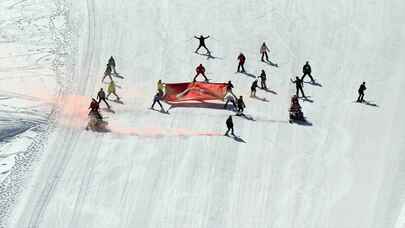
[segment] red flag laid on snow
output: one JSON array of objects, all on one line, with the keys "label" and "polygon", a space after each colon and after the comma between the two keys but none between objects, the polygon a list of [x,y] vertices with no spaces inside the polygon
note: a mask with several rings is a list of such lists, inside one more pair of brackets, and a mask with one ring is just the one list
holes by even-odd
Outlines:
[{"label": "red flag laid on snow", "polygon": [[226,93],[227,83],[213,83],[195,82],[193,83],[176,83],[166,84],[166,91],[165,95],[163,99],[170,102],[193,101],[216,100],[223,100]]}]

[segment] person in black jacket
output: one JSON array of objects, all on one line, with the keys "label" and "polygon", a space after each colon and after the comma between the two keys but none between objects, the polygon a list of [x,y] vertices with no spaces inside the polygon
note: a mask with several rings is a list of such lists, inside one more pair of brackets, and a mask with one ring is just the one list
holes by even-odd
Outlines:
[{"label": "person in black jacket", "polygon": [[116,74],[117,74],[116,69],[116,64],[114,59],[112,55],[108,61],[108,64],[111,68],[113,73]]},{"label": "person in black jacket", "polygon": [[261,80],[261,89],[267,90],[267,86],[266,83],[267,78],[266,74],[264,70],[262,70],[260,75],[259,77]]},{"label": "person in black jacket", "polygon": [[205,44],[205,40],[209,38],[211,36],[207,36],[205,37],[201,35],[199,37],[195,36],[193,37],[199,40],[199,45],[197,49],[196,48],[195,53],[198,53],[199,49],[202,47],[206,49],[208,55],[210,55],[211,52],[209,50],[206,46]]},{"label": "person in black jacket", "polygon": [[298,98],[299,94],[299,91],[301,91],[301,93],[304,98],[306,97],[303,90],[303,83],[302,79],[301,79],[297,76],[295,80],[294,81],[292,80],[290,81],[296,85],[296,95]]},{"label": "person in black jacket", "polygon": [[258,86],[258,81],[257,79],[252,83],[251,88],[251,92],[250,96],[252,97],[256,97],[256,89]]},{"label": "person in black jacket", "polygon": [[301,78],[302,82],[307,74],[310,78],[312,82],[312,83],[316,83],[315,82],[311,74],[312,70],[311,69],[311,65],[310,67],[308,60],[305,65],[303,67],[303,76]]},{"label": "person in black jacket", "polygon": [[107,76],[110,78],[110,82],[111,81],[113,80],[111,75],[112,71],[111,67],[108,63],[106,69],[107,70],[105,70],[103,79],[102,80],[103,83],[105,79]]},{"label": "person in black jacket", "polygon": [[231,133],[234,137],[235,136],[234,131],[232,116],[230,115],[226,121],[227,129],[226,134],[225,132],[225,136],[228,136],[229,131],[231,131]]},{"label": "person in black jacket", "polygon": [[240,115],[242,115],[244,110],[244,108],[246,108],[245,104],[243,100],[243,98],[241,95],[237,101],[238,109],[239,110],[237,110]]},{"label": "person in black jacket", "polygon": [[364,100],[364,91],[367,89],[365,85],[365,82],[363,82],[360,86],[358,90],[358,94],[359,94],[357,101],[358,102],[363,102]]},{"label": "person in black jacket", "polygon": [[100,89],[97,95],[98,103],[102,102],[100,101],[104,101],[104,102],[107,106],[108,109],[110,109],[110,105],[109,104],[106,100],[106,95],[103,89],[104,88],[100,88]]}]

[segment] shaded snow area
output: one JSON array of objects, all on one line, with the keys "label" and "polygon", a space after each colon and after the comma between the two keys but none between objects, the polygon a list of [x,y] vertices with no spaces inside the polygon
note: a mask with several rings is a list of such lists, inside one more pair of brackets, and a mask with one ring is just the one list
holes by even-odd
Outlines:
[{"label": "shaded snow area", "polygon": [[50,0],[37,1],[33,0],[5,0],[0,2],[0,90],[0,227],[5,227],[6,218],[15,201],[17,193],[24,189],[23,178],[31,168],[33,162],[36,158],[37,153],[46,141],[59,91],[62,87],[65,80],[62,74],[64,62],[65,50],[67,46],[64,39],[68,37],[66,33],[64,11],[63,5]]},{"label": "shaded snow area", "polygon": [[[382,1],[359,0],[351,1],[236,0],[232,1],[169,0],[69,0],[63,1],[1,1],[2,13],[1,17],[0,116],[0,171],[3,182],[0,220],[3,227],[20,228],[128,228],[132,227],[153,228],[372,228],[405,228],[405,122],[402,116],[405,110],[401,96],[405,83],[405,2],[400,0]],[[173,105],[166,114],[149,110],[158,80],[168,83],[191,81],[195,74],[195,67],[202,62],[212,83],[233,81],[235,94],[244,96],[248,118],[234,116],[235,132],[239,138],[225,137],[225,119],[234,113],[215,102]],[[114,77],[123,103],[111,102],[113,112],[106,110],[103,102],[101,112],[108,124],[108,132],[98,133],[85,130],[90,99],[107,84],[101,82],[107,61],[112,54],[115,58],[120,77]],[[304,83],[304,90],[309,99],[299,101],[309,123],[302,125],[288,122],[289,101],[296,89],[289,79],[302,75],[302,66],[307,60],[311,63],[313,76],[319,84]],[[267,72],[269,91],[257,90],[257,99],[249,97],[251,83],[262,69]],[[193,53],[199,44],[193,35],[210,35],[206,42],[214,58]],[[246,74],[235,73],[239,52],[246,54]],[[260,62],[259,49],[264,40],[269,47],[270,63]],[[358,88],[364,80],[367,87],[365,98],[369,103],[355,103]]]}]

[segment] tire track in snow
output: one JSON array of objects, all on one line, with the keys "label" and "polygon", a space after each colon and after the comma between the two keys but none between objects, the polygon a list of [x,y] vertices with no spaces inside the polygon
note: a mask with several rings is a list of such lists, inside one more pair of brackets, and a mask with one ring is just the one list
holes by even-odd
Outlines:
[{"label": "tire track in snow", "polygon": [[[57,160],[53,162],[52,168],[48,171],[48,175],[47,179],[49,180],[44,187],[32,210],[28,226],[26,227],[39,227],[40,222],[46,211],[47,207],[55,189],[69,162],[72,155],[71,151],[75,150],[81,132],[74,129],[62,128],[57,138],[63,138],[65,139],[60,147],[56,146],[58,152],[60,155]],[[85,55],[85,60],[83,65],[88,69],[85,71],[89,75],[94,54],[95,28],[95,17],[94,0],[87,0],[88,28],[88,36]],[[85,93],[89,77],[83,77],[80,73],[78,76],[76,72],[72,72],[74,79],[77,79],[79,87],[77,89],[79,93]],[[69,122],[74,122],[77,115],[74,115],[67,120]],[[69,92],[69,88],[68,88],[60,94],[63,95]]]}]

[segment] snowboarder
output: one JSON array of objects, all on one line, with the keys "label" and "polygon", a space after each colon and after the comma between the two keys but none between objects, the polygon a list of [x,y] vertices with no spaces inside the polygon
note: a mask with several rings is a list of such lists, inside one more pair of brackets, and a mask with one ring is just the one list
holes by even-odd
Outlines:
[{"label": "snowboarder", "polygon": [[108,63],[106,69],[107,70],[105,70],[103,79],[102,80],[103,83],[105,79],[107,76],[110,78],[110,82],[111,81],[113,80],[111,75],[112,71],[111,67]]},{"label": "snowboarder", "polygon": [[256,89],[258,86],[258,81],[257,79],[252,83],[251,88],[251,92],[250,96],[252,97],[256,97]]},{"label": "snowboarder", "polygon": [[154,109],[155,104],[158,103],[158,104],[161,108],[161,111],[164,112],[164,110],[163,106],[160,101],[162,97],[159,92],[157,92],[154,97],[153,99],[153,103],[152,104],[151,109]]},{"label": "snowboarder", "polygon": [[310,78],[312,83],[316,83],[315,82],[311,74],[312,70],[311,71],[311,66],[310,66],[308,61],[306,61],[306,63],[303,67],[303,77],[302,75],[301,79],[303,82],[305,77],[307,74]]},{"label": "snowboarder", "polygon": [[243,98],[241,95],[237,101],[238,110],[237,110],[239,115],[242,115],[244,110],[244,108],[246,108],[245,104],[243,100]]},{"label": "snowboarder", "polygon": [[231,114],[226,121],[227,129],[226,134],[225,132],[225,136],[229,136],[228,134],[230,130],[231,132],[231,133],[234,137],[235,135],[234,133],[233,122]]},{"label": "snowboarder", "polygon": [[224,98],[225,102],[224,106],[224,110],[225,108],[226,110],[229,103],[232,103],[233,107],[233,110],[237,110],[237,105],[235,101],[236,101],[236,97],[235,96],[232,92],[228,92]]},{"label": "snowboarder", "polygon": [[108,64],[106,65],[110,66],[110,69],[111,67],[113,73],[116,74],[117,74],[116,69],[116,64],[114,59],[112,55],[108,61]]},{"label": "snowboarder", "polygon": [[267,90],[267,86],[266,83],[267,78],[266,74],[264,70],[262,70],[260,75],[259,77],[261,80],[261,89]]},{"label": "snowboarder", "polygon": [[163,81],[159,80],[158,79],[157,86],[157,90],[161,96],[163,96],[165,87],[165,84],[161,82]]},{"label": "snowboarder", "polygon": [[107,100],[111,94],[115,95],[116,96],[116,100],[119,101],[120,99],[120,98],[116,93],[116,85],[114,81],[111,81],[108,86],[107,91]]},{"label": "snowboarder", "polygon": [[261,61],[264,62],[264,57],[266,57],[266,61],[269,62],[268,53],[267,53],[269,50],[265,42],[264,41],[260,49],[261,57]]},{"label": "snowboarder", "polygon": [[242,54],[244,53],[240,53],[237,59],[239,60],[238,69],[237,67],[237,72],[245,73],[246,72],[244,68],[244,64],[246,60],[246,57]]},{"label": "snowboarder", "polygon": [[106,100],[106,95],[103,89],[104,88],[100,88],[99,92],[97,94],[98,103],[100,104],[101,101],[105,101],[104,102],[107,106],[108,109],[110,109],[110,105],[109,104]]},{"label": "snowboarder", "polygon": [[96,99],[95,99],[93,97],[89,107],[90,111],[88,115],[95,115],[96,118],[100,120],[102,120],[102,117],[100,113],[99,112],[99,101],[98,103]]},{"label": "snowboarder", "polygon": [[195,36],[193,37],[199,40],[199,45],[197,49],[196,48],[195,53],[198,53],[199,49],[202,47],[206,49],[208,55],[211,55],[211,53],[208,48],[207,48],[205,44],[205,40],[209,38],[211,36],[203,37],[201,34],[199,37]]},{"label": "snowboarder", "polygon": [[203,65],[201,64],[199,64],[196,69],[196,74],[193,80],[193,82],[196,82],[196,78],[201,74],[204,78],[206,82],[208,82],[208,78],[205,75],[205,69]]},{"label": "snowboarder", "polygon": [[295,83],[296,87],[296,95],[298,98],[299,94],[299,90],[304,98],[306,97],[303,91],[303,80],[301,79],[297,76],[295,80],[293,80],[295,81],[291,80],[292,83]]},{"label": "snowboarder", "polygon": [[365,85],[365,82],[363,82],[360,86],[358,90],[358,94],[359,94],[357,101],[358,102],[363,102],[364,100],[364,91],[367,89]]}]

